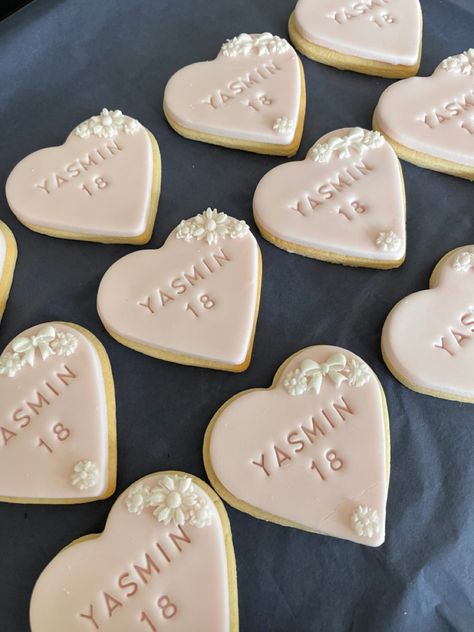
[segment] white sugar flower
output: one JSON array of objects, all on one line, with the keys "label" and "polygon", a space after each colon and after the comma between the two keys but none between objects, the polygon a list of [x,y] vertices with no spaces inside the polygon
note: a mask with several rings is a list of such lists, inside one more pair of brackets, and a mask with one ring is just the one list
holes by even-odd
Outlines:
[{"label": "white sugar flower", "polygon": [[176,235],[178,239],[182,239],[189,242],[194,238],[193,229],[194,231],[194,225],[192,221],[186,220],[182,220],[178,226]]},{"label": "white sugar flower", "polygon": [[134,513],[140,515],[143,510],[147,504],[150,494],[150,488],[142,482],[139,482],[130,489],[127,496],[126,500],[126,504],[127,508],[130,513]]},{"label": "white sugar flower", "polygon": [[312,160],[316,162],[324,163],[328,163],[332,155],[332,149],[330,148],[328,143],[316,143],[310,150],[309,155]]},{"label": "white sugar flower", "polygon": [[211,510],[210,503],[202,500],[197,500],[195,505],[190,509],[189,514],[189,524],[197,528],[203,528],[210,525],[212,522],[212,515]]},{"label": "white sugar flower", "polygon": [[96,464],[89,460],[83,460],[75,463],[71,477],[72,485],[83,491],[95,486],[99,480],[99,470]]},{"label": "white sugar flower", "polygon": [[441,65],[443,69],[453,73],[470,75],[474,74],[474,47],[456,56],[451,56],[444,60]]},{"label": "white sugar flower", "polygon": [[57,332],[56,337],[50,344],[51,347],[55,353],[59,356],[69,356],[73,354],[76,350],[78,345],[78,341],[77,337],[73,334],[69,332]]},{"label": "white sugar flower", "polygon": [[89,138],[91,134],[91,130],[89,126],[89,124],[86,120],[86,122],[82,123],[75,128],[75,134],[80,137],[80,138],[85,139]]},{"label": "white sugar flower", "polygon": [[151,489],[147,504],[155,508],[153,514],[159,522],[168,525],[171,521],[176,526],[184,524],[189,518],[189,513],[192,507],[196,506],[197,498],[191,478],[177,475],[168,475],[162,477],[157,486]]},{"label": "white sugar flower", "polygon": [[458,272],[467,272],[472,267],[474,267],[474,251],[463,251],[463,252],[456,254],[454,258],[452,263],[452,267]]},{"label": "white sugar flower", "polygon": [[228,236],[232,239],[239,239],[248,234],[249,228],[245,221],[230,217],[216,209],[209,208],[201,214],[187,220],[182,220],[176,230],[176,237],[188,242],[193,239],[200,240],[206,240],[209,246]]},{"label": "white sugar flower", "polygon": [[233,239],[238,239],[242,238],[247,235],[250,229],[246,222],[243,220],[234,220],[234,222],[230,225],[229,230],[229,236]]},{"label": "white sugar flower", "polygon": [[227,215],[214,209],[209,208],[203,213],[194,217],[195,226],[193,234],[198,240],[205,239],[209,245],[217,243],[220,237],[225,236],[228,232]]},{"label": "white sugar flower", "polygon": [[248,55],[254,48],[260,55],[271,54],[280,54],[289,50],[290,46],[286,40],[278,36],[274,36],[270,33],[264,33],[257,35],[250,35],[246,33],[242,34],[226,41],[221,47],[221,51],[224,56],[233,57],[241,55]]},{"label": "white sugar flower", "polygon": [[221,50],[224,56],[234,57],[241,55],[246,55],[250,52],[254,45],[254,41],[253,37],[248,34],[244,33],[240,35],[228,40],[222,45]]},{"label": "white sugar flower", "polygon": [[278,117],[273,123],[272,129],[278,134],[283,135],[294,131],[294,121],[285,117]]},{"label": "white sugar flower", "polygon": [[257,49],[259,55],[270,54],[280,54],[286,52],[290,47],[289,43],[284,39],[278,36],[274,36],[270,33],[267,32],[256,36],[254,41],[254,45]]},{"label": "white sugar flower", "polygon": [[349,362],[346,372],[347,379],[349,385],[357,387],[361,387],[365,385],[371,379],[372,373],[370,369],[366,363],[361,360],[354,358],[352,358]]},{"label": "white sugar flower", "polygon": [[370,148],[374,149],[379,148],[383,145],[385,141],[384,136],[380,132],[376,131],[367,131],[364,133],[363,144]]},{"label": "white sugar flower", "polygon": [[400,249],[401,244],[401,240],[395,232],[391,231],[383,231],[378,234],[375,242],[378,248],[383,251],[387,251],[394,252]]},{"label": "white sugar flower", "polygon": [[351,524],[354,531],[361,537],[371,538],[378,534],[380,530],[379,516],[377,511],[367,506],[359,505],[353,512],[351,516]]},{"label": "white sugar flower", "polygon": [[0,358],[0,375],[6,375],[9,377],[13,377],[22,369],[25,364],[24,358],[18,353],[5,352]]},{"label": "white sugar flower", "polygon": [[126,134],[135,134],[138,130],[140,126],[140,124],[137,120],[127,116],[124,117],[123,129]]},{"label": "white sugar flower", "polygon": [[125,115],[119,110],[112,111],[104,108],[99,115],[94,116],[77,126],[74,133],[81,138],[86,139],[93,135],[102,138],[109,139],[113,138],[122,130],[127,134],[135,134],[141,125],[134,119]]},{"label": "white sugar flower", "polygon": [[123,127],[124,120],[123,113],[119,110],[111,111],[105,108],[100,113],[100,115],[92,117],[93,122],[92,129],[93,133],[97,136],[105,138],[113,138],[117,133],[119,128]]},{"label": "white sugar flower", "polygon": [[304,394],[308,389],[308,383],[307,378],[305,374],[301,369],[298,368],[293,371],[288,372],[285,377],[283,384],[286,389],[290,395],[294,396],[298,396]]}]

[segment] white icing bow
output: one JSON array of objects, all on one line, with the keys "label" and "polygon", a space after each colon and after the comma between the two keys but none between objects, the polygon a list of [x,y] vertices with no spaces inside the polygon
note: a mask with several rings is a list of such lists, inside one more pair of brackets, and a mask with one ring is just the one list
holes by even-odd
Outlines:
[{"label": "white icing bow", "polygon": [[326,142],[317,142],[309,151],[309,157],[316,162],[328,163],[335,151],[340,159],[349,158],[351,155],[351,151],[361,154],[368,149],[375,149],[381,147],[384,142],[384,138],[378,131],[370,131],[359,128],[355,128],[344,136],[333,136]]},{"label": "white icing bow", "polygon": [[310,359],[303,360],[300,366],[301,370],[308,379],[308,389],[314,389],[319,395],[324,376],[328,376],[338,388],[347,377],[341,374],[346,365],[346,358],[342,353],[337,353],[330,356],[326,361],[321,364]]},{"label": "white icing bow", "polygon": [[322,363],[309,359],[304,359],[297,368],[287,373],[284,378],[283,385],[291,396],[297,396],[302,395],[308,391],[313,389],[319,395],[324,377],[329,377],[338,389],[345,380],[351,386],[359,388],[365,385],[371,378],[372,373],[369,367],[361,360],[355,357],[351,358],[348,363],[346,356],[341,353],[335,353]]},{"label": "white icing bow", "polygon": [[50,342],[55,339],[56,333],[54,327],[47,325],[38,332],[38,334],[30,337],[20,337],[13,341],[12,346],[14,352],[22,354],[25,362],[32,367],[34,366],[36,349],[39,349],[41,356],[43,360],[47,359],[49,356],[54,355],[54,351],[50,348]]}]

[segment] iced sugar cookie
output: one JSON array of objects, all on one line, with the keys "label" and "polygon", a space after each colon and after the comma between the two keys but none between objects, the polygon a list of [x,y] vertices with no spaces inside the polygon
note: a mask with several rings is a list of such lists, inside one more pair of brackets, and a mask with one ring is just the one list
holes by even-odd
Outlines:
[{"label": "iced sugar cookie", "polygon": [[263,236],[273,244],[288,251],[323,260],[350,265],[378,268],[394,268],[404,262],[406,245],[404,182],[400,164],[394,151],[381,134],[357,128],[345,128],[325,135],[309,151],[305,160],[280,165],[265,175],[257,187],[253,203],[255,220]]},{"label": "iced sugar cookie", "polygon": [[474,246],[464,246],[450,252],[442,258],[435,268],[430,280],[430,289],[415,293],[400,301],[391,311],[384,325],[382,336],[382,351],[385,362],[397,379],[410,389],[432,396],[459,401],[474,402],[474,379],[472,368],[474,357],[474,307],[472,299],[474,291]]},{"label": "iced sugar cookie", "polygon": [[180,223],[160,249],[135,252],[120,259],[107,271],[100,284],[97,304],[100,317],[108,332],[121,343],[143,353],[169,361],[231,371],[244,371],[250,362],[259,304],[261,277],[261,259],[259,247],[247,224],[209,207],[206,211]]},{"label": "iced sugar cookie", "polygon": [[431,77],[416,77],[392,84],[382,95],[376,108],[373,120],[374,127],[383,132],[401,158],[422,167],[464,178],[474,181],[474,48],[466,52],[446,59],[437,68]]},{"label": "iced sugar cookie", "polygon": [[180,134],[190,139],[258,153],[291,156],[298,150],[303,129],[306,97],[303,67],[294,50],[285,39],[267,33],[255,35],[242,34],[224,43],[216,59],[187,66],[173,75],[166,86],[164,97],[164,112],[171,126]]},{"label": "iced sugar cookie", "polygon": [[30,610],[31,632],[159,632],[170,629],[174,632],[238,632],[238,615],[236,570],[230,525],[223,505],[210,487],[196,477],[179,472],[160,472],[140,479],[119,497],[112,508],[104,532],[100,535],[90,535],[74,542],[56,556],[39,577],[32,595]]},{"label": "iced sugar cookie", "polygon": [[60,322],[51,322],[32,327],[15,338],[0,355],[0,500],[10,502],[64,504],[81,503],[106,498],[114,492],[116,479],[115,401],[113,379],[109,361],[103,346],[90,332],[75,324]]},{"label": "iced sugar cookie", "polygon": [[23,159],[11,172],[6,185],[6,196],[11,209],[20,221],[31,229],[54,237],[111,243],[146,243],[150,239],[156,215],[161,181],[161,161],[157,142],[151,133],[136,120],[119,112],[103,109],[101,113],[80,124],[69,135],[63,145],[37,151]]},{"label": "iced sugar cookie", "polygon": [[359,358],[349,351],[334,346],[313,346],[296,353],[281,366],[270,389],[254,389],[240,393],[223,405],[213,418],[206,432],[204,446],[204,460],[207,473],[215,489],[229,504],[258,518],[309,531],[337,537],[372,546],[382,545],[385,535],[385,513],[389,476],[389,435],[388,414],[383,390],[373,371]]},{"label": "iced sugar cookie", "polygon": [[13,234],[8,227],[4,223],[0,221],[0,322],[4,312],[12,284],[17,257],[17,248],[16,241]]},{"label": "iced sugar cookie", "polygon": [[289,33],[292,42],[297,49],[309,58],[340,69],[392,78],[407,77],[416,74],[420,64],[422,40],[422,14],[419,0],[299,0],[289,21]]}]

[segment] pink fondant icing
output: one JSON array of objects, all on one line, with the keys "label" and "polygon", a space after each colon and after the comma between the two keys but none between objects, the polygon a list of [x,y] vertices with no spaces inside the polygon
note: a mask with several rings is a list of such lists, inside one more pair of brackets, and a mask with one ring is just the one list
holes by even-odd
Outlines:
[{"label": "pink fondant icing", "polygon": [[[298,58],[293,48],[289,47],[287,52],[260,54],[254,49],[249,54],[230,57],[220,52],[215,60],[192,64],[176,72],[169,80],[164,93],[164,107],[168,116],[185,128],[212,135],[271,144],[289,144],[293,141],[299,116],[302,80]],[[274,122],[281,117],[285,117],[293,122],[293,128],[282,134],[273,129]]]},{"label": "pink fondant icing", "polygon": [[[149,508],[138,514],[127,511],[125,491],[116,501],[110,513],[104,533],[98,537],[66,548],[48,565],[36,583],[31,600],[30,617],[32,632],[136,632],[154,629],[144,620],[140,620],[144,612],[156,629],[177,632],[230,632],[228,576],[224,530],[216,507],[203,489],[195,484],[196,494],[209,502],[212,521],[209,526],[198,528],[185,524],[181,528],[190,542],[183,541],[184,534],[173,523],[167,526],[157,521]],[[168,608],[166,617],[156,602],[163,596],[167,596],[176,609]],[[143,482],[153,486],[159,477],[155,474],[144,478]],[[182,539],[177,541],[180,551],[169,535],[173,533]],[[91,615],[91,605],[93,618],[79,617],[81,613]],[[150,573],[143,572],[150,562]]]},{"label": "pink fondant icing", "polygon": [[448,71],[440,64],[431,77],[414,77],[394,83],[383,92],[375,111],[374,120],[378,128],[392,139],[413,150],[464,165],[474,166],[474,70],[470,73]]},{"label": "pink fondant icing", "polygon": [[[314,346],[303,350],[291,358],[273,389],[258,389],[242,394],[223,407],[216,420],[209,442],[210,461],[217,478],[235,498],[274,516],[296,523],[307,529],[377,547],[384,541],[385,510],[388,482],[387,444],[384,427],[384,400],[378,380],[372,371],[370,380],[361,387],[350,386],[347,380],[338,387],[328,376],[324,377],[319,395],[313,391],[291,396],[284,385],[287,374],[299,368],[302,361],[308,359],[322,363],[336,353],[344,353],[349,363],[358,357],[349,351],[331,346]],[[359,505],[370,507],[378,513],[380,529],[372,538],[358,535],[351,526],[351,516]],[[342,467],[334,471],[330,465],[330,451],[334,451],[337,459],[342,460]],[[252,462],[262,462],[262,453],[268,473]],[[334,404],[350,408],[351,412],[335,410]],[[303,426],[317,434],[304,434]],[[311,467],[314,462],[320,472]],[[313,429],[312,420],[317,424]]]},{"label": "pink fondant icing", "polygon": [[[340,158],[336,150],[327,164],[311,160],[311,148],[305,160],[280,165],[265,175],[258,185],[254,197],[253,205],[256,222],[264,229],[280,239],[299,245],[334,253],[376,260],[399,260],[404,256],[406,247],[405,210],[405,196],[400,164],[391,146],[385,142],[379,148],[368,148],[361,152],[351,148],[348,158]],[[381,231],[393,231],[401,239],[399,248],[393,251],[380,249],[376,243],[377,237]],[[323,144],[335,137],[344,137],[353,132],[355,128],[345,128],[324,135],[317,144]]]},{"label": "pink fondant icing", "polygon": [[[109,487],[109,419],[101,363],[94,345],[78,330],[66,324],[53,322],[35,326],[20,334],[9,344],[0,357],[0,362],[5,359],[5,354],[13,352],[12,345],[20,338],[37,336],[50,324],[56,332],[71,333],[77,340],[77,347],[71,355],[54,354],[43,360],[39,347],[34,347],[34,366],[26,364],[13,376],[0,373],[0,497],[37,500],[76,499],[102,497]],[[82,490],[71,484],[71,477],[74,465],[81,460],[91,460],[98,468],[98,482],[89,489]]]},{"label": "pink fondant icing", "polygon": [[431,283],[432,289],[417,292],[400,301],[391,311],[384,325],[382,337],[382,349],[389,367],[416,387],[426,390],[439,392],[462,398],[474,399],[474,384],[472,368],[474,357],[474,315],[472,298],[474,291],[474,267],[464,271],[455,269],[453,265],[459,253],[474,251],[474,246],[467,246],[458,249],[449,254],[436,270]]},{"label": "pink fondant icing", "polygon": [[416,64],[418,59],[422,33],[421,7],[418,0],[299,0],[294,13],[297,29],[304,38],[313,43],[341,53],[390,64],[412,66]]},{"label": "pink fondant icing", "polygon": [[144,232],[149,218],[154,171],[153,148],[147,130],[141,126],[136,133],[130,135],[121,130],[113,139],[101,138],[93,134],[88,138],[81,138],[72,131],[62,146],[48,148],[37,151],[23,159],[11,172],[6,185],[6,195],[10,207],[21,222],[51,230],[65,231],[86,236],[101,236],[113,238],[137,237]]},{"label": "pink fondant icing", "polygon": [[252,341],[258,301],[260,266],[259,246],[251,233],[239,239],[224,238],[212,245],[203,240],[186,241],[177,237],[174,229],[161,249],[136,251],[120,259],[104,275],[99,288],[97,303],[99,315],[107,329],[130,341],[175,354],[232,365],[243,364]]}]

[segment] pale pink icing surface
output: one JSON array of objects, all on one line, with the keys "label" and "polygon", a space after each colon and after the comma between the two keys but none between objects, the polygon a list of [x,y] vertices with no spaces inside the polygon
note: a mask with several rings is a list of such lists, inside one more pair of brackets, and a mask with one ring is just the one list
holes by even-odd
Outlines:
[{"label": "pale pink icing surface", "polygon": [[[474,291],[474,267],[467,271],[456,271],[453,266],[456,255],[474,247],[468,246],[458,249],[448,256],[437,272],[437,283],[433,288],[415,293],[400,301],[391,311],[384,325],[382,336],[382,348],[387,362],[408,381],[423,388],[468,398],[474,398],[474,382],[472,368],[474,357],[474,308],[472,298]],[[435,345],[446,347],[449,351],[435,347]]]},{"label": "pale pink icing surface", "polygon": [[[126,505],[126,491],[116,501],[109,515],[104,533],[99,537],[64,549],[46,568],[36,583],[31,600],[30,617],[32,632],[131,632],[151,629],[146,622],[139,622],[143,611],[155,622],[158,630],[172,630],[176,632],[226,632],[230,629],[229,618],[229,595],[226,550],[223,529],[217,509],[202,488],[196,484],[195,488],[199,498],[209,499],[212,523],[202,529],[185,524],[181,527],[190,542],[178,541],[181,551],[170,538],[170,534],[183,535],[173,523],[167,526],[157,521],[148,507],[139,515],[129,512]],[[168,596],[178,610],[172,618],[164,619],[156,602],[162,596]],[[147,568],[147,554],[160,572],[151,568],[150,574],[136,572],[136,566]],[[110,615],[105,601],[104,592],[116,600],[120,606],[109,601],[112,611]],[[141,480],[152,485],[159,479],[155,473]],[[89,619],[79,617],[80,613],[90,614],[91,604],[96,625]],[[135,594],[128,596],[135,589]]]},{"label": "pale pink icing surface", "polygon": [[[323,363],[334,353],[343,353],[349,361],[357,356],[346,350],[330,346],[314,346],[303,350],[294,356],[284,371],[276,387],[269,390],[256,390],[244,393],[225,407],[217,419],[210,438],[210,459],[217,478],[233,496],[259,509],[316,531],[376,547],[384,541],[386,503],[388,479],[383,400],[379,383],[375,375],[363,386],[356,388],[345,381],[339,388],[326,376],[318,396],[313,390],[300,395],[290,396],[283,384],[286,374],[300,366],[301,361],[308,358]],[[377,511],[380,519],[380,532],[372,538],[360,537],[351,527],[351,515],[358,505],[365,505]],[[334,472],[326,456],[332,449],[344,465]],[[302,430],[302,425],[312,430],[313,417],[321,430],[311,442]],[[344,421],[333,407],[334,403],[344,405],[341,396],[353,413],[342,412]],[[290,457],[279,466],[276,456],[275,446]],[[261,461],[262,453],[269,476],[251,461]],[[311,467],[314,460],[325,480]],[[330,417],[331,425],[323,415],[323,410]]]},{"label": "pale pink icing surface", "polygon": [[[96,349],[81,332],[62,323],[46,323],[30,328],[15,338],[36,336],[46,325],[52,325],[57,332],[71,333],[78,339],[77,349],[69,356],[51,355],[43,360],[39,351],[36,347],[33,368],[27,364],[12,377],[0,374],[0,482],[0,496],[39,499],[76,499],[102,496],[109,486],[108,419],[102,367]],[[70,482],[74,464],[82,460],[89,460],[95,463],[99,472],[97,484],[86,490],[81,490]],[[69,434],[57,426],[59,422],[69,430]],[[6,347],[5,352],[12,352],[12,342]],[[57,374],[66,374],[62,380]],[[41,440],[49,446],[40,445]]]},{"label": "pale pink icing surface", "polygon": [[[203,240],[185,241],[176,237],[174,229],[161,249],[138,251],[124,257],[111,266],[102,279],[99,289],[97,303],[99,315],[106,328],[131,341],[179,354],[212,361],[238,365],[244,362],[251,342],[258,297],[259,279],[259,246],[250,232],[241,239],[222,238],[212,245]],[[215,304],[208,308],[204,306],[206,295]],[[229,259],[217,261],[215,255]]]},{"label": "pale pink icing surface", "polygon": [[[39,150],[23,159],[11,172],[6,185],[6,195],[10,208],[22,222],[47,228],[93,236],[118,237],[134,237],[142,234],[146,229],[150,208],[154,166],[152,144],[146,129],[141,125],[136,133],[130,135],[121,130],[114,138],[108,139],[92,135],[88,138],[81,138],[72,131],[63,145]],[[94,182],[98,177],[104,180],[108,186]],[[49,193],[39,187],[45,185]],[[84,190],[85,185],[91,194]]]},{"label": "pale pink icing surface", "polygon": [[[258,185],[253,200],[254,215],[258,224],[278,238],[303,246],[346,255],[377,260],[398,260],[404,257],[406,246],[405,209],[404,189],[400,165],[397,156],[389,144],[385,142],[378,148],[370,148],[361,153],[352,148],[349,157],[341,159],[335,151],[328,163],[315,162],[311,157],[311,149],[305,160],[283,164],[273,169],[264,176]],[[400,247],[395,251],[384,251],[376,246],[377,235],[383,231],[393,231],[400,239]],[[323,143],[332,138],[346,136],[354,128],[344,128],[325,135],[317,143]]]},{"label": "pale pink icing surface", "polygon": [[[302,80],[298,57],[291,47],[284,53],[260,54],[253,49],[248,55],[228,57],[219,52],[216,60],[196,63],[181,69],[169,79],[164,96],[164,107],[169,116],[180,125],[192,130],[218,136],[272,144],[289,144],[293,141],[299,116]],[[279,134],[273,129],[273,124],[278,117],[285,117],[294,122],[294,129]],[[272,103],[261,103],[258,99],[268,99]],[[213,105],[205,103],[212,99]]]},{"label": "pale pink icing surface", "polygon": [[384,91],[375,110],[374,119],[381,130],[395,141],[413,150],[465,165],[474,166],[474,72],[469,74],[450,72],[439,65],[431,77],[414,77],[394,83]]},{"label": "pale pink icing surface", "polygon": [[297,29],[304,38],[311,42],[338,52],[371,60],[397,65],[413,66],[417,63],[422,32],[421,8],[418,0],[299,0],[294,12]]}]

